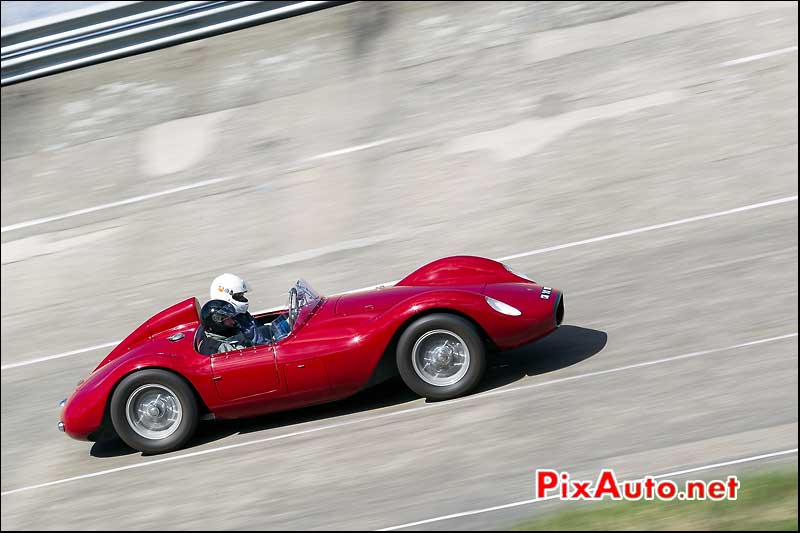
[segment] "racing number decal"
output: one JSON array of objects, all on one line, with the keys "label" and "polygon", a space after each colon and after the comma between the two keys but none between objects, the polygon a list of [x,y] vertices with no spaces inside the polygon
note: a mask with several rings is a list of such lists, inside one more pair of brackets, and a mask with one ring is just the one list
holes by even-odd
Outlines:
[{"label": "racing number decal", "polygon": [[543,287],[540,297],[542,299],[549,299],[551,294],[552,288],[548,287]]}]

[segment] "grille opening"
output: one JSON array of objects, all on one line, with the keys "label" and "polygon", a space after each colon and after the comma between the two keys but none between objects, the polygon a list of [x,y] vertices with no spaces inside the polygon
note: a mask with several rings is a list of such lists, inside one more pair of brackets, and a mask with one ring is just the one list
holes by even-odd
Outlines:
[{"label": "grille opening", "polygon": [[563,321],[564,315],[564,305],[563,296],[559,295],[556,312],[556,325],[557,327],[561,325]]}]

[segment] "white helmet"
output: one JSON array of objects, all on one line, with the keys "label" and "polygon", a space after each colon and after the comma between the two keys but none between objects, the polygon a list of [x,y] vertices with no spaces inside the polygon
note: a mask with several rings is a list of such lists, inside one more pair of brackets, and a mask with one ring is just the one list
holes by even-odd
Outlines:
[{"label": "white helmet", "polygon": [[212,300],[216,299],[226,301],[232,304],[238,313],[245,313],[248,309],[248,301],[244,294],[251,289],[246,281],[238,276],[228,273],[224,273],[214,279],[211,284],[209,293]]}]

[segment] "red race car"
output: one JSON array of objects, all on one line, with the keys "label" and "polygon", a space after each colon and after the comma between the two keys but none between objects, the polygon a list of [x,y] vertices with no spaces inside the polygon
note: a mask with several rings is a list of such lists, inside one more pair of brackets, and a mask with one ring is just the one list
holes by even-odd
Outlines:
[{"label": "red race car", "polygon": [[201,418],[231,419],[258,415],[342,399],[399,373],[406,385],[419,395],[434,400],[447,400],[467,393],[477,385],[486,367],[486,351],[505,350],[532,342],[554,331],[563,321],[564,301],[559,290],[542,286],[498,262],[480,257],[458,256],[432,261],[392,286],[326,298],[318,295],[302,280],[289,290],[289,309],[255,315],[258,324],[270,324],[272,343],[207,356],[197,350],[205,335],[199,319],[199,301],[191,297],[153,316],[122,341],[63,402],[59,429],[80,440],[99,440],[115,433],[132,448],[149,453],[162,453],[181,447],[192,436]]}]

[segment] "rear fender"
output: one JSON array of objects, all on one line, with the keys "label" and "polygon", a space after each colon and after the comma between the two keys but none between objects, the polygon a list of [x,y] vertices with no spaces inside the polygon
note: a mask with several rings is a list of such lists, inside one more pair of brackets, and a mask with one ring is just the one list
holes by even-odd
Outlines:
[{"label": "rear fender", "polygon": [[436,260],[419,268],[398,282],[395,286],[438,287],[472,285],[476,284],[506,282],[527,282],[531,281],[515,274],[503,264],[497,261],[477,256],[453,256]]},{"label": "rear fender", "polygon": [[[550,333],[557,327],[554,303],[561,300],[560,291],[553,290],[551,299],[545,300],[540,298],[542,287],[528,282],[523,283],[489,284],[475,290],[433,290],[418,295],[400,303],[382,315],[390,322],[390,326],[395,332],[416,316],[435,310],[445,312],[449,310],[471,319],[479,328],[493,347],[503,350],[519,346],[535,340]],[[523,312],[518,316],[512,316],[500,313],[489,306],[485,295],[504,298],[508,304],[519,307]]]}]

